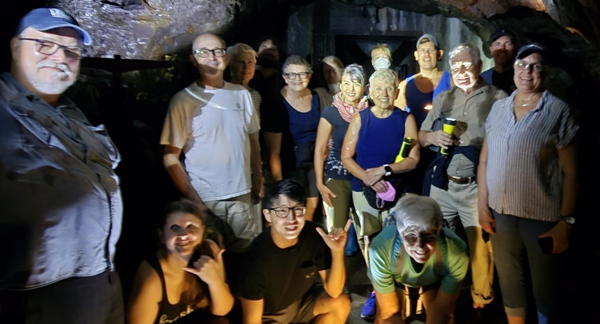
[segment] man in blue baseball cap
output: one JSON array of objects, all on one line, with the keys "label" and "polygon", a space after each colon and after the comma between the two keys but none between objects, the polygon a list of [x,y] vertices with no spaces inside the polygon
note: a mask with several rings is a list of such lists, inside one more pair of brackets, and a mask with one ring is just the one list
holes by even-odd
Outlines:
[{"label": "man in blue baseball cap", "polygon": [[509,95],[516,89],[513,80],[513,69],[512,65],[515,59],[516,45],[516,37],[512,32],[506,29],[500,28],[493,33],[488,41],[490,54],[494,61],[494,66],[491,68],[481,73],[481,77],[489,84],[493,85],[503,90]]},{"label": "man in blue baseball cap", "polygon": [[0,74],[0,181],[0,203],[2,210],[0,217],[0,323],[91,323],[96,324],[123,323],[123,305],[119,278],[114,271],[115,246],[121,231],[122,207],[119,180],[114,171],[120,159],[118,152],[102,126],[93,127],[79,109],[63,93],[77,80],[83,47],[92,43],[89,33],[61,8],[39,8],[31,11],[23,17],[10,44],[12,57],[10,73]]}]

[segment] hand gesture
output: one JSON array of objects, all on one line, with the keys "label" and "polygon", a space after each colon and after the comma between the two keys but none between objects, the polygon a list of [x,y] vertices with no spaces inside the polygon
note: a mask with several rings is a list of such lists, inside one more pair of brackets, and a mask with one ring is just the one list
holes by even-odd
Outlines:
[{"label": "hand gesture", "polygon": [[221,282],[225,281],[225,269],[223,259],[223,254],[226,249],[221,249],[217,254],[215,259],[205,255],[203,255],[197,260],[192,263],[193,267],[185,267],[184,270],[197,276],[204,282],[209,285],[217,282]]},{"label": "hand gesture", "polygon": [[329,206],[333,206],[332,199],[332,198],[336,198],[336,196],[326,185],[322,184],[318,185],[317,186],[319,191],[323,199],[324,203],[325,203]]},{"label": "hand gesture", "polygon": [[343,252],[346,244],[348,231],[352,225],[351,219],[348,219],[347,223],[343,229],[339,228],[335,228],[328,234],[321,228],[317,227],[316,229],[332,252]]}]

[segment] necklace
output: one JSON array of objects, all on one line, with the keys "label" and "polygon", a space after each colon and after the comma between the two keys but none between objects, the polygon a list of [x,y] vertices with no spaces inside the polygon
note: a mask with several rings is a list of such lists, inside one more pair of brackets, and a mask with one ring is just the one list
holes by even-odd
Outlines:
[{"label": "necklace", "polygon": [[523,108],[533,106],[538,103],[539,98],[540,98],[538,94],[532,94],[534,95],[530,95],[527,99],[522,99],[518,98],[515,103],[519,103],[516,105]]}]

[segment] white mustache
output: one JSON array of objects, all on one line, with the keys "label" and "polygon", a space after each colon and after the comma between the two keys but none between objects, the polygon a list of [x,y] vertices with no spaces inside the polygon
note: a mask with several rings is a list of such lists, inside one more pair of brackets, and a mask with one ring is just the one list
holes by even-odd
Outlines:
[{"label": "white mustache", "polygon": [[36,68],[46,68],[46,67],[50,68],[54,68],[65,74],[65,76],[69,77],[73,74],[72,73],[68,65],[63,63],[58,63],[47,61],[42,61],[36,65]]}]

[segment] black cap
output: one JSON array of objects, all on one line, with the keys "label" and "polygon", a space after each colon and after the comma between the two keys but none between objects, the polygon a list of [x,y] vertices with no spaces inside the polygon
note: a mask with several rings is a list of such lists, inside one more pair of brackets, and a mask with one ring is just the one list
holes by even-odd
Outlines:
[{"label": "black cap", "polygon": [[515,35],[510,31],[506,29],[501,28],[497,30],[490,36],[489,42],[490,44],[499,38],[503,36],[509,36],[514,42],[515,38]]},{"label": "black cap", "polygon": [[516,55],[517,60],[518,59],[522,59],[534,53],[539,53],[543,56],[545,56],[546,50],[546,48],[542,45],[538,43],[530,43],[525,45],[520,48],[519,49]]}]

